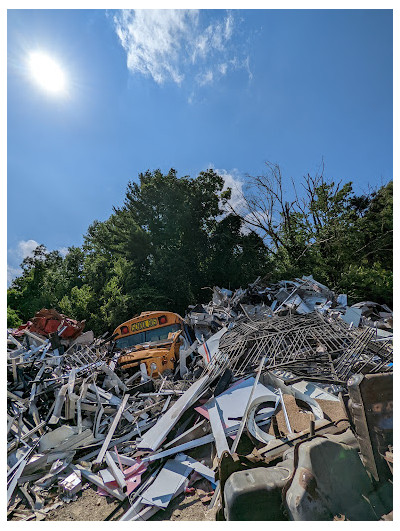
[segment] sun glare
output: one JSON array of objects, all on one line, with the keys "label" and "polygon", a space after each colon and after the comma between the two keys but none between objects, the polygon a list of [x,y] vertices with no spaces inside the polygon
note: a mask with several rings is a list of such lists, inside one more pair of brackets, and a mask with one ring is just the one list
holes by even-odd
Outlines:
[{"label": "sun glare", "polygon": [[48,92],[55,94],[60,94],[64,92],[66,87],[66,78],[63,70],[58,63],[45,53],[39,52],[32,52],[29,56],[29,65],[31,74],[33,78],[39,86]]}]

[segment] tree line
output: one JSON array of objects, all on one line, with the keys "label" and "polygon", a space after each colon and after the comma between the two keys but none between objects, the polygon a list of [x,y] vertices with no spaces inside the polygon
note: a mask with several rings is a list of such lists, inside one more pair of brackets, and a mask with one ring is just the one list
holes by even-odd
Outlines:
[{"label": "tree line", "polygon": [[64,257],[57,251],[49,251],[41,244],[21,264],[22,274],[13,280],[8,291],[8,326],[12,327],[28,320],[41,308],[54,308],[70,317],[87,320],[87,328],[98,334],[112,330],[120,323],[145,310],[169,310],[184,314],[189,305],[210,300],[210,291],[206,288],[215,285],[232,289],[245,286],[259,276],[270,282],[312,274],[314,278],[336,291],[346,293],[352,301],[371,300],[392,305],[393,181],[365,195],[355,195],[351,182],[343,184],[325,179],[323,172],[303,177],[298,191],[293,182],[284,182],[279,166],[270,163],[262,176],[248,177],[240,201],[232,202],[232,191],[224,188],[225,180],[212,169],[202,172],[196,177],[179,177],[173,168],[165,175],[159,170],[139,174],[139,182],[129,181],[122,207],[113,207],[112,215],[104,222],[94,221],[85,233],[83,246],[70,248]]}]

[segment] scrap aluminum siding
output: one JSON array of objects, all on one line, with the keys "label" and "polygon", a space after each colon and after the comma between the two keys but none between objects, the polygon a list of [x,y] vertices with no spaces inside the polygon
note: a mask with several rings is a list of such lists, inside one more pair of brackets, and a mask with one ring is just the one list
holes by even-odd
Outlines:
[{"label": "scrap aluminum siding", "polygon": [[[244,414],[255,380],[253,376],[234,385],[216,398],[215,400],[221,412],[221,417],[224,427],[231,427],[236,426]],[[258,381],[254,391],[253,399],[257,398],[261,396],[266,397],[270,396],[270,401],[275,404],[275,408],[269,408],[273,413],[280,399],[271,387],[267,387]],[[205,406],[207,409],[213,404],[210,400]],[[266,410],[267,417],[269,415]],[[195,408],[198,410],[201,408]]]},{"label": "scrap aluminum siding", "polygon": [[192,468],[176,459],[169,459],[157,477],[148,489],[145,490],[141,495],[142,500],[146,503],[157,506],[161,508],[166,508],[176,492],[180,488],[187,477],[192,472]]},{"label": "scrap aluminum siding", "polygon": [[198,347],[198,353],[203,357],[205,364],[209,364],[214,357],[219,351],[219,343],[222,336],[227,332],[227,328],[224,327],[212,336]]},{"label": "scrap aluminum siding", "polygon": [[203,391],[209,379],[208,374],[195,382],[177,401],[174,405],[167,410],[159,420],[144,436],[142,440],[137,446],[138,449],[150,450],[154,451],[158,449],[167,435],[172,429],[181,416],[193,403]]}]

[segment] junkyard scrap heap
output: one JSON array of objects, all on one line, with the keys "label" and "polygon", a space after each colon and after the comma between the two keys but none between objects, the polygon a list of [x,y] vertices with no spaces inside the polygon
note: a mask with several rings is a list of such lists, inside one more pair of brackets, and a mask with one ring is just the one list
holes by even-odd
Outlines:
[{"label": "junkyard scrap heap", "polygon": [[[8,520],[48,520],[57,508],[72,501],[78,505],[89,485],[117,503],[106,519],[147,520],[188,494],[197,493],[206,512],[218,520],[391,520],[393,508],[393,315],[389,307],[368,301],[349,306],[346,294],[336,294],[310,276],[268,285],[258,279],[247,287],[234,292],[214,286],[212,301],[189,308],[179,332],[164,340],[143,335],[142,344],[126,345],[110,337],[94,338],[92,331],[83,332],[84,322],[75,321],[52,310],[43,309],[18,331],[7,330],[7,482]],[[146,358],[145,351],[153,353],[168,343],[175,349],[167,367]]]}]

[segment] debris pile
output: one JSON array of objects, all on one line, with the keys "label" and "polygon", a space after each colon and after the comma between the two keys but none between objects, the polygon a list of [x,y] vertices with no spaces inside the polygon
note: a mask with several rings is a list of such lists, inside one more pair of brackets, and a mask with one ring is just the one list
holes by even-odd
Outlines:
[{"label": "debris pile", "polygon": [[48,337],[53,333],[60,329],[60,326],[63,330],[59,334],[62,339],[74,339],[81,334],[85,326],[85,320],[81,321],[77,321],[69,318],[64,315],[59,313],[54,309],[49,310],[44,308],[35,314],[32,320],[20,326],[14,334],[15,337],[19,337],[23,335],[26,330]]},{"label": "debris pile", "polygon": [[[348,307],[346,294],[337,295],[310,276],[266,286],[258,279],[247,288],[233,291],[214,287],[211,302],[190,307],[184,323],[191,330],[192,344],[181,342],[179,364],[153,377],[142,363],[140,370],[118,366],[118,359],[131,350],[118,347],[112,337],[94,338],[91,331],[83,333],[83,325],[51,310],[41,310],[27,327],[8,331],[7,350],[7,483],[8,519],[43,520],[56,507],[78,499],[89,484],[96,487],[98,494],[118,500],[118,510],[124,511],[120,520],[145,520],[169,506],[179,495],[197,491],[208,510],[215,510],[217,520],[385,520],[393,509],[392,496],[393,430],[392,395],[393,357],[392,333],[393,319],[391,309],[367,301]],[[75,332],[66,335],[69,326]]]}]

